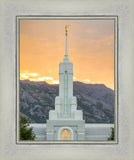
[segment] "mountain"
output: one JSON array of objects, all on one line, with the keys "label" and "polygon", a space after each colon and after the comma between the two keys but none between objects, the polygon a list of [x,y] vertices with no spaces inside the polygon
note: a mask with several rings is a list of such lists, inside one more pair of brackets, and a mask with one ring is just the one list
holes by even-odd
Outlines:
[{"label": "mountain", "polygon": [[[83,110],[83,116],[86,123],[113,123],[114,121],[114,91],[102,84],[86,84],[81,82],[75,81],[74,83],[73,81],[74,89],[74,94],[77,98],[77,109],[79,109]],[[30,123],[45,123],[48,118],[49,112],[49,110],[54,109],[54,105],[55,97],[58,96],[59,89],[59,85],[55,84],[49,84],[45,82],[32,82],[28,80],[21,80],[20,83],[20,117],[25,115]]]}]

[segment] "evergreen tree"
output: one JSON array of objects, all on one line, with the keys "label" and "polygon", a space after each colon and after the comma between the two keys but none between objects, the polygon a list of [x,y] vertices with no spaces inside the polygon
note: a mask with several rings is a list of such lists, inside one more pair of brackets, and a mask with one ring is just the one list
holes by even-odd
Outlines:
[{"label": "evergreen tree", "polygon": [[114,140],[114,128],[111,128],[111,136],[107,139],[110,140]]},{"label": "evergreen tree", "polygon": [[27,120],[26,117],[21,117],[20,122],[20,140],[34,140],[35,139],[35,135],[33,133],[33,129],[30,127],[28,127],[29,125]]}]

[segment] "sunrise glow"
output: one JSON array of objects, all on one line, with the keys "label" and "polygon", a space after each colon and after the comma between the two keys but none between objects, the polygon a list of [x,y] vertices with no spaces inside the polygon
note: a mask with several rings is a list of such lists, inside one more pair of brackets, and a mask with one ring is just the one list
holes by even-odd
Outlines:
[{"label": "sunrise glow", "polygon": [[104,84],[108,87],[114,89],[114,20],[20,20],[20,80],[25,80],[27,79],[31,81],[44,81],[50,84],[59,84],[59,63],[63,61],[65,52],[65,25],[68,24],[70,25],[68,33],[68,53],[69,59],[73,64],[74,71],[73,76],[73,81],[80,81],[84,83],[99,84]]}]

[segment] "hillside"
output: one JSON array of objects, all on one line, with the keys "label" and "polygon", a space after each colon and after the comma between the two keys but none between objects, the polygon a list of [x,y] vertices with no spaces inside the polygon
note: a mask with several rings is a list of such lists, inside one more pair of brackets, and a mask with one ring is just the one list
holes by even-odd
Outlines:
[{"label": "hillside", "polygon": [[[81,82],[75,81],[74,84],[74,94],[77,98],[77,108],[83,110],[83,114],[84,118],[87,123],[113,123],[114,121],[114,91],[106,87],[105,85],[101,84],[85,84]],[[55,97],[58,96],[59,85],[52,85],[48,84],[45,82],[32,82],[28,80],[21,80],[20,83],[20,116],[25,115],[27,116],[29,122],[32,123],[45,123],[48,118],[48,116],[49,110],[54,109],[54,105]]]}]

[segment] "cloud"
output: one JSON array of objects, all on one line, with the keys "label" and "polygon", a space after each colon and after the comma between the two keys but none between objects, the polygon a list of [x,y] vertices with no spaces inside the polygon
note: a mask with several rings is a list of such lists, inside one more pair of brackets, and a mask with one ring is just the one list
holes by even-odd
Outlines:
[{"label": "cloud", "polygon": [[91,81],[89,79],[85,79],[84,81],[85,83],[89,83]]},{"label": "cloud", "polygon": [[37,79],[33,79],[31,78],[28,80],[33,81],[37,81]]},{"label": "cloud", "polygon": [[28,79],[29,77],[29,76],[25,74],[27,73],[21,73],[20,75],[20,79]]},{"label": "cloud", "polygon": [[[36,77],[38,76],[38,73],[29,73],[25,72],[27,73],[21,73],[20,75],[20,79],[27,79],[31,78],[32,80],[32,77]],[[35,79],[36,78],[34,78],[34,79]]]},{"label": "cloud", "polygon": [[73,81],[80,81],[78,78],[74,77],[73,76]]},{"label": "cloud", "polygon": [[52,80],[53,84],[59,84],[59,81],[53,80],[53,82]]},{"label": "cloud", "polygon": [[53,80],[53,77],[39,77],[38,80],[41,81],[49,80]]},{"label": "cloud", "polygon": [[26,73],[27,75],[35,77],[38,76],[38,73]]},{"label": "cloud", "polygon": [[54,78],[53,77],[43,76],[43,77],[36,73],[31,73],[25,72],[27,73],[21,73],[20,76],[20,80],[26,80],[27,79],[31,81],[39,81],[37,82],[42,81],[44,81],[50,84],[59,84],[59,81],[58,80],[54,80]]}]

